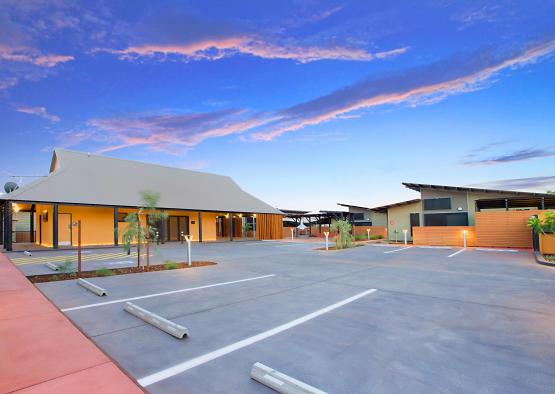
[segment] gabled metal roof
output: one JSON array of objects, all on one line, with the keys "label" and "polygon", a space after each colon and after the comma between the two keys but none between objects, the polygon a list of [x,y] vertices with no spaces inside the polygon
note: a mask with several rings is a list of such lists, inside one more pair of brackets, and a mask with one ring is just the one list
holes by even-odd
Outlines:
[{"label": "gabled metal roof", "polygon": [[443,190],[448,191],[468,192],[485,193],[491,193],[513,195],[520,195],[525,196],[536,197],[549,196],[549,194],[532,192],[514,191],[503,190],[489,189],[479,188],[465,187],[455,186],[437,185],[427,184],[411,183],[403,182],[402,184],[408,188],[419,192],[423,189]]},{"label": "gabled metal roof", "polygon": [[140,205],[140,192],[146,189],[160,193],[159,208],[207,211],[282,214],[279,210],[242,190],[230,177],[195,171],[139,162],[59,149],[55,149],[52,160],[51,171],[47,177],[38,180],[0,197],[5,200],[37,202],[136,207]]}]

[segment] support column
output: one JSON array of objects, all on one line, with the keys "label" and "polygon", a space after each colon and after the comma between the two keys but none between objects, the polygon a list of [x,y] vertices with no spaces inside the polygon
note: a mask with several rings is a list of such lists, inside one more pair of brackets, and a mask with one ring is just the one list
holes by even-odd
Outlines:
[{"label": "support column", "polygon": [[229,229],[230,241],[233,241],[233,230],[234,232],[233,225],[233,214],[231,213],[229,213]]},{"label": "support column", "polygon": [[13,236],[12,233],[12,203],[8,201],[4,206],[4,247],[6,251],[12,251]]},{"label": "support column", "polygon": [[541,210],[544,210],[545,208],[545,197],[541,197]]},{"label": "support column", "polygon": [[505,210],[507,211],[509,210],[509,206],[508,199],[505,199]]},{"label": "support column", "polygon": [[255,240],[258,239],[257,234],[256,224],[257,219],[257,215],[255,213],[253,216],[253,237]]},{"label": "support column", "polygon": [[31,243],[34,243],[35,241],[35,216],[36,208],[35,204],[32,204],[31,206],[30,219],[30,229],[29,238]]},{"label": "support column", "polygon": [[118,246],[119,242],[119,238],[118,221],[119,212],[117,207],[114,207],[113,217],[114,223],[114,245],[117,246]]},{"label": "support column", "polygon": [[198,214],[198,236],[199,242],[203,242],[202,233],[203,232],[202,227],[202,212],[199,211]]},{"label": "support column", "polygon": [[161,219],[159,227],[159,239],[161,244],[165,243],[165,241],[166,235],[165,237],[166,229],[166,219]]},{"label": "support column", "polygon": [[59,208],[57,203],[56,202],[53,206],[52,222],[53,228],[52,238],[53,248],[57,249],[59,245],[58,244],[58,208]]},{"label": "support column", "polygon": [[4,222],[4,213],[5,205],[3,201],[0,206],[0,232],[1,236],[0,238],[0,242],[3,248],[5,244]]}]

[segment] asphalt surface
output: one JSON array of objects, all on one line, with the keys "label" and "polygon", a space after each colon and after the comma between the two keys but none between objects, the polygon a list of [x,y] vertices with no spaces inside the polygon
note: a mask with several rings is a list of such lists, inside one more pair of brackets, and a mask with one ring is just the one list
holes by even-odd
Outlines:
[{"label": "asphalt surface", "polygon": [[[452,393],[467,392],[508,393],[553,392],[555,375],[555,269],[535,264],[532,253],[467,250],[450,257],[457,249],[392,246],[368,246],[333,252],[314,251],[321,245],[278,242],[246,242],[193,245],[194,260],[214,260],[218,265],[198,268],[97,278],[89,280],[108,290],[108,297],[98,297],[71,281],[45,283],[37,285],[76,325],[150,392],[225,393],[263,393],[272,391],[248,377],[254,362],[260,362],[327,392],[334,393]],[[123,308],[125,299],[188,328],[191,336],[179,340],[125,312]],[[156,250],[157,259],[183,261],[185,248],[179,244],[167,244]]]}]

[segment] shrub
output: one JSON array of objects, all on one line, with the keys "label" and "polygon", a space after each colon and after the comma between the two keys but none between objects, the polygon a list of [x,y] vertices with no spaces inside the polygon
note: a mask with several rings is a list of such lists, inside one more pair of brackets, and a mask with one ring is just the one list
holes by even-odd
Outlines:
[{"label": "shrub", "polygon": [[58,271],[62,273],[69,273],[73,272],[71,260],[68,258],[67,258],[64,263],[58,265]]},{"label": "shrub", "polygon": [[176,269],[178,268],[177,263],[174,262],[170,260],[166,260],[164,264],[164,268],[167,270],[171,270]]},{"label": "shrub", "polygon": [[357,235],[355,235],[354,239],[356,240],[354,241],[358,241],[367,240],[368,239],[367,235],[359,234]]},{"label": "shrub", "polygon": [[547,211],[542,218],[535,216],[530,217],[528,221],[528,227],[532,228],[537,234],[544,233],[555,233],[555,211]]},{"label": "shrub", "polygon": [[352,237],[350,233],[352,226],[348,221],[344,220],[338,220],[333,222],[331,227],[332,231],[337,231],[337,234],[335,238],[336,248],[337,249],[349,248],[352,247]]},{"label": "shrub", "polygon": [[96,275],[99,276],[103,277],[106,276],[110,276],[114,275],[114,273],[111,269],[105,268],[101,268],[96,271]]},{"label": "shrub", "polygon": [[371,235],[370,238],[372,240],[382,239],[385,238],[381,235]]}]

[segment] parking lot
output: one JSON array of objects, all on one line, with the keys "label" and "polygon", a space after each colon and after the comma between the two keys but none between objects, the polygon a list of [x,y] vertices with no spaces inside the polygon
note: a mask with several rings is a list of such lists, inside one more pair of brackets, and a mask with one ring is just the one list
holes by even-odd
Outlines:
[{"label": "parking lot", "polygon": [[[149,392],[227,393],[272,392],[248,376],[254,362],[260,362],[288,375],[330,393],[455,392],[551,392],[555,383],[555,270],[536,264],[531,252],[371,245],[335,252],[316,251],[316,244],[278,242],[193,244],[193,260],[211,260],[219,263],[214,266],[89,279],[109,292],[107,296],[99,297],[70,281],[45,283],[36,285],[86,334]],[[189,336],[179,340],[124,311],[126,300],[188,328]],[[168,244],[159,247],[153,260],[185,261],[185,246],[180,244]],[[42,269],[38,263],[18,265],[21,270]],[[96,269],[112,261],[90,259]],[[67,252],[42,252],[45,260]],[[11,254],[12,261],[23,255]]]}]

